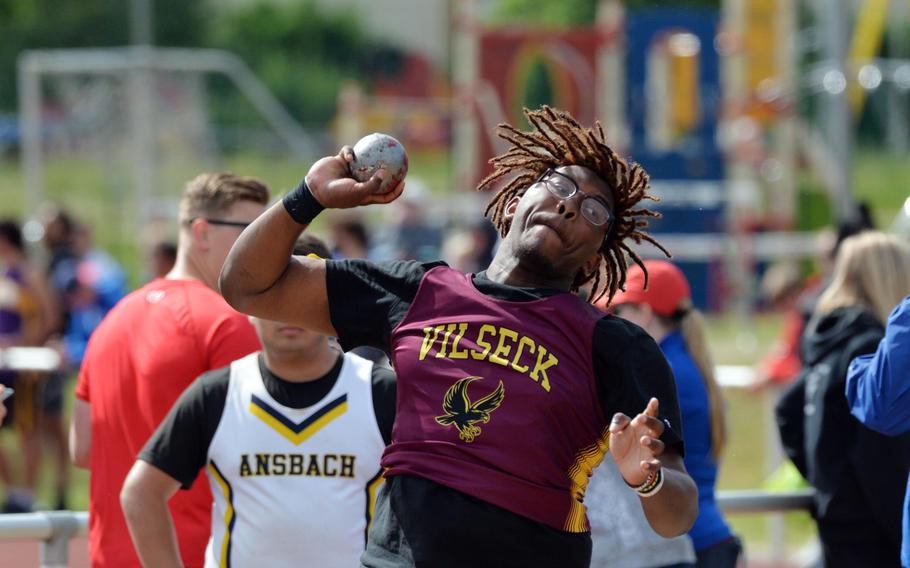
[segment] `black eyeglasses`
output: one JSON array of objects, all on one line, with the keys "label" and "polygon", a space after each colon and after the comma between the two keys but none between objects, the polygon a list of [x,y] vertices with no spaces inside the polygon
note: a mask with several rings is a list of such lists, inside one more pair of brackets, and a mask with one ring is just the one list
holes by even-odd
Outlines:
[{"label": "black eyeglasses", "polygon": [[542,183],[555,196],[561,199],[569,199],[579,193],[585,195],[581,203],[580,210],[583,217],[591,224],[598,227],[609,225],[613,220],[613,215],[607,205],[602,198],[585,194],[579,190],[578,186],[574,179],[562,173],[550,168],[539,177],[535,183]]},{"label": "black eyeglasses", "polygon": [[237,227],[242,228],[242,229],[247,227],[252,223],[250,222],[235,221],[220,219],[212,219],[201,217],[199,218],[190,218],[187,222],[188,225],[193,223],[196,219],[200,219],[204,220],[210,224],[215,225]]}]

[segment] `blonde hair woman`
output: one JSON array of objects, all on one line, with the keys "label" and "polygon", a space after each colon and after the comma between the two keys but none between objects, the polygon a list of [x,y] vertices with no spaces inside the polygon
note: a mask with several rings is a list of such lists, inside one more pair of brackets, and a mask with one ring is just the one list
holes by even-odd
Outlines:
[{"label": "blonde hair woman", "polygon": [[831,282],[820,297],[815,310],[815,316],[829,314],[839,308],[859,306],[863,307],[883,324],[894,307],[910,290],[910,246],[893,236],[875,231],[867,231],[844,240],[837,256]]},{"label": "blonde hair woman", "polygon": [[816,488],[815,513],[826,568],[861,566],[900,566],[901,499],[910,469],[910,437],[889,438],[866,428],[850,414],[845,392],[848,367],[854,357],[874,352],[884,333],[884,325],[889,313],[910,291],[910,246],[889,235],[869,231],[846,239],[838,252],[831,281],[820,297],[803,337],[803,368],[797,380],[785,393],[778,405],[776,415],[785,451],[803,475]]},{"label": "blonde hair woman", "polygon": [[[689,534],[695,553],[695,566],[734,567],[742,551],[740,542],[731,531],[716,505],[714,495],[719,459],[726,442],[724,403],[720,389],[715,379],[714,365],[707,345],[703,319],[692,303],[690,285],[681,270],[670,262],[648,259],[644,263],[649,283],[645,289],[645,271],[637,265],[629,269],[625,289],[617,293],[612,302],[616,315],[638,325],[656,341],[673,371],[679,396],[685,447],[685,466],[699,489],[699,514]],[[664,540],[653,542],[648,553],[663,563],[637,564],[635,566],[658,566],[667,564],[667,557],[655,553],[659,542],[666,553],[673,543]],[[599,551],[596,513],[599,505],[592,502],[589,506],[594,540],[594,561],[598,560]],[[608,566],[628,566],[611,560],[601,563]],[[689,563],[690,559],[676,558],[675,563]]]}]

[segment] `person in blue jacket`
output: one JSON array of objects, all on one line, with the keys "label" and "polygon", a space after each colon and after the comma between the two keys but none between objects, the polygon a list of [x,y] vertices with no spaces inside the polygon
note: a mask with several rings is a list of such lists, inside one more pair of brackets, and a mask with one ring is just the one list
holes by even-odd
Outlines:
[{"label": "person in blue jacket", "polygon": [[[848,371],[846,394],[852,415],[869,428],[890,436],[900,435],[910,431],[910,296],[906,296],[891,313],[888,319],[884,336],[874,354],[859,356],[852,361]],[[904,567],[910,567],[910,481],[908,481],[908,489],[905,493],[902,537],[901,562]]]},{"label": "person in blue jacket", "polygon": [[697,485],[699,496],[699,513],[694,525],[688,534],[695,550],[697,568],[729,568],[735,566],[742,552],[742,544],[723,518],[715,500],[715,487],[718,471],[718,461],[726,440],[724,402],[714,375],[714,366],[707,346],[703,320],[692,304],[690,286],[681,270],[670,262],[658,260],[645,260],[644,265],[647,270],[647,289],[644,270],[637,265],[629,268],[624,292],[619,290],[612,300],[614,314],[640,326],[657,341],[675,376],[679,399],[686,452],[684,459],[686,469]]}]

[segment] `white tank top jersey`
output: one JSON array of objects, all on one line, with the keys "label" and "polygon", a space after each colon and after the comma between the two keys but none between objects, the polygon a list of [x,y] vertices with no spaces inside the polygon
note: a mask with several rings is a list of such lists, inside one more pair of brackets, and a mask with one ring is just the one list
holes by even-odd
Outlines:
[{"label": "white tank top jersey", "polygon": [[255,352],[231,364],[228,392],[224,411],[209,448],[207,472],[213,493],[212,535],[206,550],[206,567],[344,567],[359,566],[378,488],[382,481],[379,462],[384,445],[373,409],[371,383],[372,362],[347,353],[339,376],[331,391],[318,403],[303,409],[293,409],[277,403],[266,391]]}]

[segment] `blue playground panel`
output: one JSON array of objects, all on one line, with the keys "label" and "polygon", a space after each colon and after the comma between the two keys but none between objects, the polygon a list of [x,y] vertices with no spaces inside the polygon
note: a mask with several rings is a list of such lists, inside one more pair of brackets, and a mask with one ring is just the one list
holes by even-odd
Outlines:
[{"label": "blue playground panel", "polygon": [[[718,12],[703,10],[682,11],[661,9],[630,12],[627,18],[627,113],[631,137],[630,156],[648,171],[656,188],[664,188],[665,201],[655,207],[664,217],[651,223],[652,232],[659,241],[661,233],[723,233],[725,226],[725,204],[724,193],[725,167],[723,157],[716,145],[716,130],[721,96],[718,55],[713,45],[719,21]],[[701,44],[699,64],[699,87],[702,121],[687,137],[683,148],[672,151],[659,151],[648,147],[646,136],[646,93],[647,61],[649,49],[660,36],[672,31],[686,31],[697,36]],[[677,262],[691,282],[694,303],[701,309],[720,309],[725,295],[723,270],[720,262]],[[702,189],[709,188],[713,191],[694,191],[696,186]]]}]

